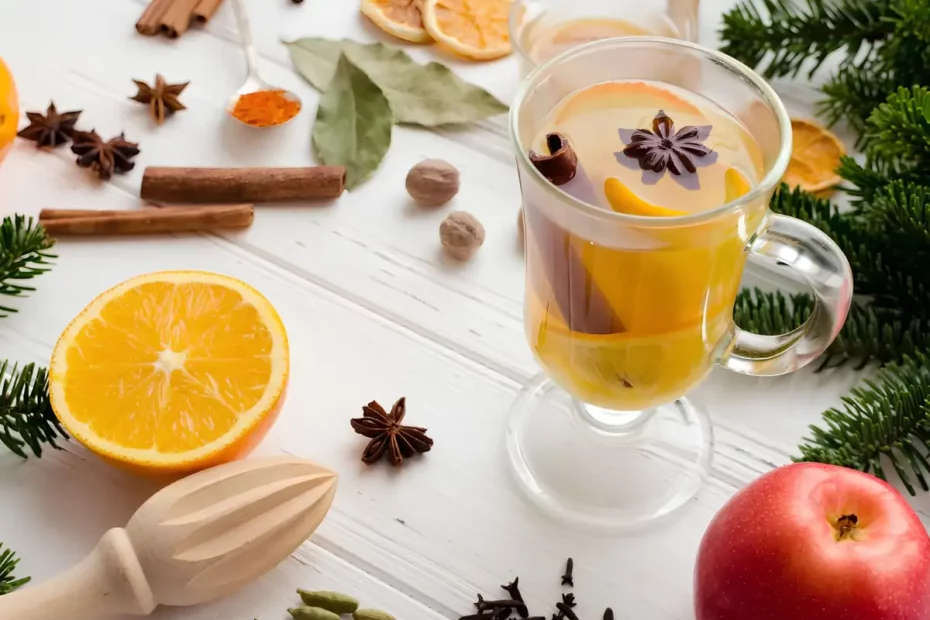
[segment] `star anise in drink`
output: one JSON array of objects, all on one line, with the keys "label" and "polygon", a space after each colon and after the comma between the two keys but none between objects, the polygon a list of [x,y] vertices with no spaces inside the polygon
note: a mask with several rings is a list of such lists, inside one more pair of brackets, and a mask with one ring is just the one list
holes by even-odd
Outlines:
[{"label": "star anise in drink", "polygon": [[82,111],[73,111],[58,113],[54,103],[50,102],[45,116],[38,112],[25,112],[30,123],[27,127],[18,132],[18,136],[25,139],[35,141],[37,147],[48,147],[53,148],[70,141],[75,129],[75,125]]},{"label": "star anise in drink", "polygon": [[433,440],[426,435],[426,428],[402,425],[406,410],[405,398],[401,397],[393,406],[389,414],[378,402],[374,401],[363,407],[363,417],[352,419],[351,424],[355,432],[371,439],[362,456],[362,461],[368,464],[374,464],[387,453],[393,465],[398,466],[403,464],[404,459],[412,456],[416,453],[428,452],[433,447]]},{"label": "star anise in drink", "polygon": [[676,131],[672,120],[663,110],[659,110],[652,123],[652,129],[619,130],[621,139],[628,143],[621,153],[615,153],[621,163],[621,155],[634,159],[642,170],[656,173],[661,176],[667,169],[672,175],[678,176],[693,175],[700,165],[705,165],[716,159],[714,151],[703,144],[712,130],[712,126],[686,126]]},{"label": "star anise in drink", "polygon": [[98,173],[100,179],[107,180],[111,178],[114,172],[123,173],[131,171],[135,164],[131,159],[140,153],[139,144],[126,141],[124,133],[105,142],[94,130],[88,132],[74,131],[73,138],[72,152],[78,155],[77,164],[82,167],[90,168]]},{"label": "star anise in drink", "polygon": [[133,80],[138,89],[138,93],[130,99],[149,105],[151,115],[157,124],[161,125],[167,117],[178,111],[186,109],[179,99],[180,95],[190,82],[175,84],[168,84],[163,76],[158,74],[155,79],[155,86],[150,86],[144,82],[137,80]]}]

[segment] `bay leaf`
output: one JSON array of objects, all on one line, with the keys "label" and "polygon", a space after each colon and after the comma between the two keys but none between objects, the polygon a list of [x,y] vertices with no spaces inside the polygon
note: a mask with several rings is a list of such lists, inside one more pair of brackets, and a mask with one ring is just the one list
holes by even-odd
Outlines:
[{"label": "bay leaf", "polygon": [[334,72],[321,98],[312,132],[312,144],[315,155],[325,165],[343,165],[346,169],[346,188],[351,189],[368,179],[381,163],[390,146],[393,120],[390,104],[381,89],[361,70],[342,53],[337,59]]},{"label": "bay leaf", "polygon": [[340,53],[345,54],[351,62],[361,69],[381,88],[391,105],[397,123],[431,126],[471,122],[506,112],[509,108],[484,89],[464,81],[446,66],[436,62],[420,65],[400,48],[383,43],[363,44],[349,39],[333,40],[322,38],[303,38],[286,44],[298,73],[319,90],[325,90],[334,72]]}]

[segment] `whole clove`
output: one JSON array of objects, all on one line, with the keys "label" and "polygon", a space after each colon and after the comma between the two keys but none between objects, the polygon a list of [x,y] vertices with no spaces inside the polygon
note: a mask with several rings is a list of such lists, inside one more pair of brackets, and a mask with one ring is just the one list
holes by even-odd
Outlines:
[{"label": "whole clove", "polygon": [[520,603],[524,603],[523,607],[516,609],[521,618],[528,618],[528,612],[522,594],[519,589],[519,577],[516,577],[510,584],[501,586],[511,597],[514,600]]},{"label": "whole clove", "polygon": [[614,614],[612,609],[611,608],[607,608],[604,613],[603,620],[614,620]]},{"label": "whole clove", "polygon": [[562,585],[574,586],[573,579],[573,560],[570,556],[567,560],[566,565],[565,573],[562,577]]},{"label": "whole clove", "polygon": [[559,611],[561,616],[570,620],[579,620],[578,616],[574,612],[571,607],[562,602],[558,602],[556,606]]},{"label": "whole clove", "polygon": [[484,599],[482,595],[478,593],[478,600],[475,604],[479,613],[487,611],[497,610],[502,608],[515,609],[520,613],[520,609],[526,610],[526,606],[523,602],[511,599],[493,600],[489,601]]},{"label": "whole clove", "polygon": [[575,607],[577,604],[574,599],[574,593],[563,593],[562,596],[562,602],[566,604],[567,606],[571,607]]}]

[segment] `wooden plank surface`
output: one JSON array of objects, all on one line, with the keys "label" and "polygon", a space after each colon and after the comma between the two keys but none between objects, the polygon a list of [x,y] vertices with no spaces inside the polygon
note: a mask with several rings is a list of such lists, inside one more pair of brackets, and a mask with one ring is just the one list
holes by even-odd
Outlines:
[{"label": "wooden plank surface", "polygon": [[[503,117],[459,131],[396,128],[391,152],[373,179],[332,206],[261,206],[253,229],[239,233],[135,239],[66,240],[58,245],[59,264],[38,282],[35,296],[15,302],[22,312],[0,322],[1,357],[45,363],[63,326],[97,293],[130,276],[160,269],[193,268],[227,273],[257,286],[278,308],[290,333],[294,379],[281,419],[260,449],[261,453],[287,452],[321,461],[341,474],[340,490],[329,518],[311,540],[264,581],[228,600],[193,610],[160,610],[155,619],[282,618],[296,586],[345,590],[406,620],[454,618],[468,611],[476,590],[490,593],[517,574],[530,606],[545,614],[559,595],[558,578],[567,555],[575,558],[580,615],[593,619],[609,604],[621,619],[689,619],[693,556],[705,525],[728,496],[764,471],[788,461],[805,430],[859,378],[848,369],[765,380],[715,373],[694,396],[711,411],[716,427],[716,456],[711,479],[689,508],[671,522],[632,537],[603,539],[549,522],[524,503],[508,477],[503,446],[505,416],[511,400],[536,369],[525,342],[522,323],[523,260],[515,225],[519,190]],[[1,0],[0,51],[16,75],[24,109],[43,109],[51,97],[63,109],[85,109],[81,124],[108,135],[123,131],[143,148],[135,171],[105,184],[90,180],[65,148],[48,154],[20,142],[0,169],[0,212],[38,213],[41,208],[136,208],[142,169],[147,165],[311,165],[309,136],[318,94],[293,73],[280,39],[317,35],[379,41],[381,37],[358,17],[355,2],[248,0],[266,79],[300,94],[306,110],[284,130],[253,131],[226,120],[222,106],[244,77],[228,6],[206,28],[174,42],[138,37],[132,27],[144,4],[135,0]],[[0,453],[0,539],[21,552],[23,572],[45,579],[82,557],[107,528],[121,524],[152,491],[151,484],[105,466],[74,444],[67,451],[24,463]],[[438,442],[434,451],[399,471],[359,463],[363,440],[352,433],[347,421],[372,397],[386,403],[406,394],[411,421],[429,427]],[[413,207],[402,186],[408,167],[426,157],[443,157],[462,170],[462,190],[449,207],[433,211]],[[474,260],[461,266],[444,260],[439,250],[437,224],[451,208],[470,210],[484,222],[489,238]],[[158,71],[172,81],[192,80],[183,98],[189,109],[156,128],[143,107],[126,99],[135,92],[130,78],[151,80]],[[481,65],[439,57],[464,76],[509,101],[518,78],[515,58]],[[810,115],[813,90],[804,84],[782,88],[793,114]],[[724,0],[702,5],[702,42],[712,45]],[[434,50],[410,46],[410,54],[422,61],[436,58]],[[930,500],[913,500],[929,524]]]}]

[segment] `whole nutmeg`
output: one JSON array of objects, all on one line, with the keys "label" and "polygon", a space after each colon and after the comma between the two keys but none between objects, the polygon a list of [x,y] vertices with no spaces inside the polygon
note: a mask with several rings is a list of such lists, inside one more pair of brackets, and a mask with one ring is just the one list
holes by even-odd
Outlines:
[{"label": "whole nutmeg", "polygon": [[425,206],[438,206],[447,202],[458,193],[460,185],[460,178],[459,171],[452,165],[442,160],[434,159],[427,159],[417,164],[410,169],[406,178],[406,187],[409,194],[419,203]]},{"label": "whole nutmeg", "polygon": [[485,238],[485,230],[479,221],[469,213],[462,211],[456,211],[448,215],[440,225],[440,240],[445,250],[453,257],[460,260],[469,260],[483,243]]}]

